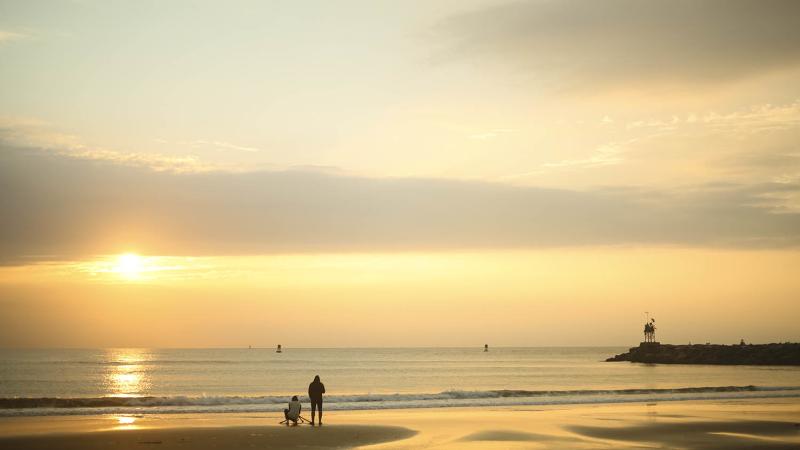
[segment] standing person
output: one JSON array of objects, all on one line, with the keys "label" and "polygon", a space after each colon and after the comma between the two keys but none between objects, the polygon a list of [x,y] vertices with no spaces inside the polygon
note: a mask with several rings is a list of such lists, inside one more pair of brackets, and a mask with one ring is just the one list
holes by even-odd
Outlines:
[{"label": "standing person", "polygon": [[322,419],[323,409],[322,411],[323,399],[322,395],[325,393],[325,386],[321,382],[318,374],[310,384],[308,389],[308,393],[311,403],[312,410],[311,417],[312,415],[311,424],[314,425],[315,417],[315,412],[318,407],[319,410],[319,425],[322,425]]}]

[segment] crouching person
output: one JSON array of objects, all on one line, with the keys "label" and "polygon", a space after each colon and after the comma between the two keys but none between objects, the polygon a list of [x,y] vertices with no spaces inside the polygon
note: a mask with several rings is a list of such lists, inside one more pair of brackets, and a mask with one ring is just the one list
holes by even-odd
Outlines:
[{"label": "crouching person", "polygon": [[284,409],[284,413],[287,425],[289,425],[289,421],[291,421],[296,425],[299,419],[302,406],[297,396],[293,396],[291,400],[288,404],[288,408]]}]

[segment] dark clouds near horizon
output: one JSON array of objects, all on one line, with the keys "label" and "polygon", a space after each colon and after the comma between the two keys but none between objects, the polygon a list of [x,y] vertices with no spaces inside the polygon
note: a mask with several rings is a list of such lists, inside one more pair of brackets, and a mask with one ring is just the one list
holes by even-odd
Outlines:
[{"label": "dark clouds near horizon", "polygon": [[494,249],[597,245],[667,245],[729,247],[793,247],[800,244],[800,213],[775,213],[763,203],[768,195],[796,193],[800,188],[797,184],[709,185],[671,192],[625,188],[611,188],[580,191],[519,187],[478,182],[413,178],[363,178],[297,171],[237,173],[215,172],[177,174],[112,163],[71,158],[46,151],[5,147],[0,150],[0,264],[11,265],[35,261],[79,258],[134,249],[153,255],[232,255],[289,252],[412,251],[460,249]]},{"label": "dark clouds near horizon", "polygon": [[492,60],[530,72],[540,79],[587,89],[610,85],[650,84],[654,81],[701,84],[728,81],[780,69],[800,66],[800,2],[792,0],[621,0],[588,1],[582,0],[540,0],[504,4],[454,16],[440,24],[439,30],[452,40],[448,58],[472,58]]}]

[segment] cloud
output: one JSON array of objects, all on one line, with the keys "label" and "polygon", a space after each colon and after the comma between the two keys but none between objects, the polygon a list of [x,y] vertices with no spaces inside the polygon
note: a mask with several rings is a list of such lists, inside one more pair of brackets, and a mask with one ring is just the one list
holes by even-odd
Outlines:
[{"label": "cloud", "polygon": [[571,150],[567,147],[555,148],[551,159],[540,164],[538,170],[532,171],[525,167],[516,175],[506,175],[503,179],[543,183],[554,180],[562,186],[565,176],[592,176],[595,184],[615,184],[622,180],[632,185],[665,186],[686,185],[720,181],[751,184],[765,182],[776,182],[800,176],[800,161],[798,157],[800,137],[800,104],[794,101],[780,105],[765,104],[725,111],[706,110],[673,115],[656,115],[628,118],[600,125],[596,123],[574,126],[576,135],[589,135],[601,126],[608,134],[595,142],[589,142],[564,155],[563,149]]},{"label": "cloud", "polygon": [[754,106],[725,113],[710,111],[703,113],[692,112],[681,116],[672,116],[669,120],[661,119],[639,120],[627,123],[626,129],[642,129],[650,131],[671,132],[690,130],[695,134],[699,131],[709,135],[734,135],[741,138],[763,133],[800,129],[800,101],[794,101],[783,105],[763,104]]},{"label": "cloud", "polygon": [[212,146],[224,150],[233,150],[253,153],[262,151],[260,149],[253,147],[242,146],[222,141],[216,141],[196,140],[194,144],[206,146]]},{"label": "cloud", "polygon": [[543,0],[499,5],[451,17],[440,24],[439,30],[453,41],[446,57],[455,59],[470,58],[496,61],[533,74],[537,80],[590,88],[636,84],[649,85],[653,82],[705,84],[739,79],[800,65],[800,2],[792,0],[654,0],[650,1],[628,0],[587,1],[579,0]]},{"label": "cloud", "polygon": [[152,153],[123,152],[89,145],[85,144],[78,136],[56,130],[47,123],[40,120],[25,118],[0,117],[0,145],[23,148],[44,149],[66,157],[132,166],[144,167],[159,171],[192,172],[213,170],[219,168],[202,162],[192,155],[174,156]]},{"label": "cloud", "polygon": [[0,30],[0,46],[1,46],[7,43],[24,39],[28,37],[28,35],[20,33],[13,32]]},{"label": "cloud", "polygon": [[798,152],[797,142],[800,137],[800,104],[796,101],[785,105],[761,105],[725,113],[710,112],[702,113],[690,113],[681,117],[675,116],[668,120],[653,119],[626,124],[627,128],[640,133],[640,137],[624,146],[627,157],[631,160],[641,157],[641,162],[664,169],[670,165],[670,157],[680,165],[692,164],[703,167],[702,177],[718,179],[734,176],[741,179],[760,180],[774,179],[800,173],[800,160],[796,156]]},{"label": "cloud", "polygon": [[483,140],[488,140],[497,138],[505,134],[511,133],[515,130],[504,128],[500,128],[471,134],[468,136],[470,139]]},{"label": "cloud", "polygon": [[592,155],[585,158],[577,159],[570,159],[553,162],[545,163],[541,166],[548,169],[557,168],[593,168],[621,164],[625,159],[620,155],[624,152],[621,149],[622,145],[614,143],[610,143],[601,146],[596,149]]},{"label": "cloud", "polygon": [[800,215],[789,211],[776,215],[771,204],[774,198],[798,194],[800,183],[770,183],[754,185],[709,185],[673,191],[613,188],[578,191],[423,178],[366,178],[300,171],[234,173],[213,171],[178,173],[92,160],[70,158],[51,152],[5,146],[0,149],[0,218],[0,263],[19,264],[38,259],[70,259],[134,249],[147,254],[178,255],[231,255],[285,252],[329,252],[525,248],[594,245],[674,245],[740,247],[793,247],[800,244]]}]

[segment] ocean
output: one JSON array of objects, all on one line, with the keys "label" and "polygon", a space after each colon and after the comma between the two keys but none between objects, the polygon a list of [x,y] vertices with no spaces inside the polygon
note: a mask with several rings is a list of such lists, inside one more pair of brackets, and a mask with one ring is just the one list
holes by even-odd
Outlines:
[{"label": "ocean", "polygon": [[85,414],[149,414],[281,411],[291,395],[298,395],[307,404],[307,385],[318,374],[326,387],[325,410],[347,410],[473,406],[539,405],[785,397],[800,397],[800,367],[760,366],[657,365],[622,362],[608,363],[602,360],[627,349],[622,347],[491,348],[489,353],[477,348],[368,348],[322,349],[285,348],[281,354],[270,348],[238,349],[94,349],[0,350],[0,417]]}]

